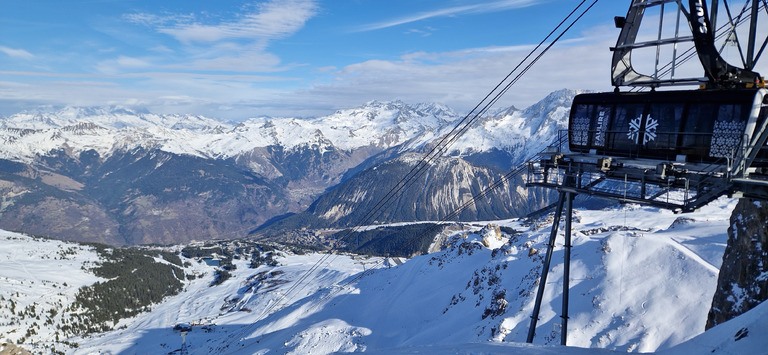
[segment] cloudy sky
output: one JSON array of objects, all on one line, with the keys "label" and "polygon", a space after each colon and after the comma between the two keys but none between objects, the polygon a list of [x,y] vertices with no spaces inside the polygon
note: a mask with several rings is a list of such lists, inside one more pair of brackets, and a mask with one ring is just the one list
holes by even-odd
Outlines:
[{"label": "cloudy sky", "polygon": [[[371,100],[401,100],[409,103],[440,102],[462,112],[475,106],[579,1],[573,0],[103,0],[49,0],[3,1],[0,5],[0,114],[10,114],[41,105],[124,105],[164,113],[192,113],[237,120],[258,116],[317,116],[360,105]],[[496,105],[525,107],[560,88],[610,90],[610,46],[614,44],[619,31],[613,27],[613,16],[625,16],[629,1],[602,0]]]}]

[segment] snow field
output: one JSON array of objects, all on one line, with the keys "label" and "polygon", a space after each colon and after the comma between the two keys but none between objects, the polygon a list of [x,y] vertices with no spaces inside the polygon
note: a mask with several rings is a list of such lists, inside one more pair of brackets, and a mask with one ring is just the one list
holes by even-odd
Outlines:
[{"label": "snow field", "polygon": [[[249,269],[247,260],[236,260],[231,279],[211,288],[214,267],[192,261],[185,272],[202,276],[186,283],[184,291],[152,307],[152,312],[121,321],[112,332],[72,340],[81,346],[67,351],[77,354],[118,353],[127,354],[170,353],[183,347],[180,335],[171,328],[178,323],[193,324],[184,345],[189,354],[320,354],[362,351],[387,354],[434,353],[476,353],[573,354],[659,351],[663,354],[714,353],[758,353],[768,347],[761,334],[765,332],[766,305],[702,334],[727,236],[726,232],[735,200],[722,198],[694,213],[679,215],[651,208],[628,205],[600,210],[576,210],[574,214],[568,348],[559,347],[563,258],[562,231],[558,237],[533,346],[524,344],[551,223],[543,220],[511,220],[494,222],[521,232],[495,239],[479,229],[483,224],[465,225],[466,229],[456,233],[450,246],[442,251],[413,258],[400,265],[377,258],[341,255],[283,253],[278,266]],[[3,231],[0,237],[1,296],[22,293],[18,307],[54,297],[65,280],[69,286],[62,301],[71,300],[79,286],[95,282],[97,278],[81,270],[83,264],[96,261],[96,253],[84,247],[64,261],[52,256],[75,245],[51,240],[38,240]],[[41,330],[37,335],[42,340],[52,335]],[[7,336],[11,328],[0,326]]]},{"label": "snow field", "polygon": [[33,351],[48,352],[55,347],[61,350],[67,348],[55,342],[57,336],[61,334],[61,341],[65,338],[55,327],[63,325],[62,310],[72,304],[75,295],[80,287],[93,284],[101,279],[85,271],[83,267],[98,261],[98,254],[90,248],[78,244],[33,237],[0,230],[0,290],[0,340],[15,343],[23,341],[27,344],[34,344]]}]

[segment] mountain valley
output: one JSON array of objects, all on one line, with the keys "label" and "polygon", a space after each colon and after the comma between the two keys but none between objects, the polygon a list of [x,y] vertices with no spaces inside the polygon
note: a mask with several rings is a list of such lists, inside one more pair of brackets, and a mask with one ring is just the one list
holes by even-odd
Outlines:
[{"label": "mountain valley", "polygon": [[[117,107],[95,108],[66,107],[57,111],[26,112],[3,118],[0,131],[0,228],[64,239],[122,245],[185,243],[194,240],[229,239],[247,236],[253,230],[276,217],[307,213],[316,216],[314,228],[350,227],[357,222],[357,215],[342,211],[359,211],[376,204],[387,188],[378,181],[395,183],[402,173],[451,130],[461,117],[446,107],[434,104],[407,105],[401,102],[375,102],[314,119],[280,118],[256,118],[235,124],[191,115],[159,115]],[[527,110],[505,109],[492,116],[482,117],[410,186],[422,193],[407,193],[379,218],[380,222],[410,222],[440,218],[529,157],[529,153],[543,149],[565,123],[569,101],[576,91],[557,91]],[[482,205],[473,206],[460,216],[463,221],[518,217],[546,205],[548,198],[543,191],[517,189],[519,179],[495,191]],[[368,194],[360,195],[359,191],[373,185]],[[288,230],[304,227],[290,224]]]}]

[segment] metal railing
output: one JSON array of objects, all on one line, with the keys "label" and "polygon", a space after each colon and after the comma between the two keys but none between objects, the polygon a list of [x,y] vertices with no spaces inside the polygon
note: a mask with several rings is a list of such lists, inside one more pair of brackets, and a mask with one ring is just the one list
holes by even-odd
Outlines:
[{"label": "metal railing", "polygon": [[[748,145],[743,144],[732,150],[728,157],[719,157],[705,162],[695,163],[678,162],[670,160],[636,158],[609,154],[595,154],[571,153],[568,149],[568,131],[560,131],[555,142],[539,155],[540,159],[528,161],[527,185],[553,188],[561,190],[568,189],[577,192],[627,202],[644,203],[677,210],[688,211],[695,209],[722,195],[733,192],[731,179],[735,164],[741,164],[738,157],[746,157]],[[746,137],[738,138],[742,142],[747,142]]]}]

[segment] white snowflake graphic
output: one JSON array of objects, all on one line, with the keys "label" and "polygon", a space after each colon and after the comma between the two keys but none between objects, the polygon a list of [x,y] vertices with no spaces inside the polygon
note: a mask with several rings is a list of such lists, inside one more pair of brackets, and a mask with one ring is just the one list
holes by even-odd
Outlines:
[{"label": "white snowflake graphic", "polygon": [[[657,135],[656,131],[659,125],[659,121],[652,118],[653,117],[648,116],[646,120],[646,124],[645,131],[643,135],[643,144],[647,144],[647,143],[655,140]],[[642,122],[642,115],[634,119],[629,123],[629,130],[627,134],[628,139],[632,140],[636,145],[638,142],[640,133],[640,129]]]},{"label": "white snowflake graphic", "polygon": [[651,117],[649,115],[646,121],[646,127],[644,135],[643,144],[645,144],[654,140],[655,140],[656,136],[657,136],[656,132],[658,125],[659,127],[659,122]]},{"label": "white snowflake graphic", "polygon": [[629,131],[627,135],[628,139],[634,141],[637,145],[638,141],[640,128],[642,120],[642,116],[639,116],[633,120],[629,123]]}]

